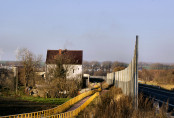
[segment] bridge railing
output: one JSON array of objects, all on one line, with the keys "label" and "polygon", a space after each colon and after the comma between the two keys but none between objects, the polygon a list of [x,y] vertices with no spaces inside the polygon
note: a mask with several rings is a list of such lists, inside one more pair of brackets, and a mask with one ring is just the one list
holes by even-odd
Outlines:
[{"label": "bridge railing", "polygon": [[82,110],[84,110],[85,107],[91,103],[91,100],[92,102],[94,98],[95,99],[98,95],[99,97],[99,92],[96,92],[95,94],[91,96],[88,100],[79,107],[76,109],[72,111],[67,112],[54,115],[46,117],[47,118],[69,118],[77,116]]},{"label": "bridge railing", "polygon": [[63,112],[64,111],[77,102],[88,96],[93,94],[95,91],[93,90],[91,91],[89,91],[81,94],[73,98],[61,105],[57,106],[57,107],[46,110],[38,111],[36,112],[26,113],[14,115],[4,116],[0,116],[0,118],[38,118],[45,117],[59,113]]}]

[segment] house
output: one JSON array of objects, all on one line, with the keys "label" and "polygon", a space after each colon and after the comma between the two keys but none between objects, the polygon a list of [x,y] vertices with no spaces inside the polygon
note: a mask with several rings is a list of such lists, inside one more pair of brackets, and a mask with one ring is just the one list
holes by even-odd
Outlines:
[{"label": "house", "polygon": [[82,79],[82,67],[83,55],[83,51],[81,50],[64,50],[58,49],[60,50],[47,50],[46,64],[45,68],[46,74],[46,78],[49,78],[50,76],[49,74],[51,69],[55,69],[56,68],[56,64],[59,59],[63,57],[63,63],[62,61],[63,67],[67,69],[66,72],[67,70],[66,77],[68,79]]}]

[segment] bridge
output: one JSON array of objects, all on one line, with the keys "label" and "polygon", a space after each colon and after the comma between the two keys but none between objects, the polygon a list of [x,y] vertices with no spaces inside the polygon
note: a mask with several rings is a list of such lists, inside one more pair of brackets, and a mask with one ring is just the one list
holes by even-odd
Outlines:
[{"label": "bridge", "polygon": [[94,83],[97,82],[95,83],[100,83],[104,81],[106,81],[106,76],[91,76],[88,74],[84,74],[83,79],[85,79],[87,82],[88,85],[88,82]]}]

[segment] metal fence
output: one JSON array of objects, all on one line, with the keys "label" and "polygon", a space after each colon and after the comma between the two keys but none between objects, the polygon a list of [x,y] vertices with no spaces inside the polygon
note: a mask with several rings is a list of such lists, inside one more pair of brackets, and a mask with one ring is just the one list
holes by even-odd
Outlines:
[{"label": "metal fence", "polygon": [[108,73],[107,76],[107,80],[106,80],[109,85],[115,85],[117,87],[121,88],[123,93],[126,95],[128,95],[132,96],[135,100],[134,99],[135,106],[138,106],[137,100],[138,94],[138,36],[136,36],[136,41],[134,53],[134,56],[131,62],[128,66],[128,67],[121,71],[114,72],[112,73]]},{"label": "metal fence", "polygon": [[30,113],[26,113],[14,115],[4,116],[0,116],[0,118],[38,118],[50,116],[56,114],[63,112],[69,108],[74,104],[86,97],[93,94],[94,92],[95,94],[95,90],[91,90],[93,91],[89,91],[81,94],[71,99],[63,104],[51,109],[39,111]]},{"label": "metal fence", "polygon": [[79,107],[76,109],[72,111],[67,112],[54,115],[46,117],[49,118],[71,118],[77,116],[89,103],[90,105],[91,100],[92,102],[94,98],[95,99],[98,95],[99,97],[99,92],[97,92],[92,96],[84,103]]}]

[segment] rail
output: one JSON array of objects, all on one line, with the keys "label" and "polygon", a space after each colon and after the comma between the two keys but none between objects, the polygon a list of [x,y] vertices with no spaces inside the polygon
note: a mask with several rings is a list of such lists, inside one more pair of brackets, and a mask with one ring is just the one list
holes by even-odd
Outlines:
[{"label": "rail", "polygon": [[94,98],[95,99],[98,95],[99,97],[99,92],[96,92],[95,94],[91,96],[88,100],[79,107],[76,109],[72,111],[67,112],[54,115],[48,116],[45,118],[71,118],[77,116],[89,103],[90,105],[91,100],[92,102]]},{"label": "rail", "polygon": [[86,97],[93,94],[95,91],[93,90],[91,91],[89,91],[81,94],[73,98],[61,105],[57,106],[57,107],[46,110],[39,111],[35,112],[27,113],[12,115],[6,116],[0,116],[0,118],[38,118],[45,117],[60,113],[64,111],[77,102]]}]

